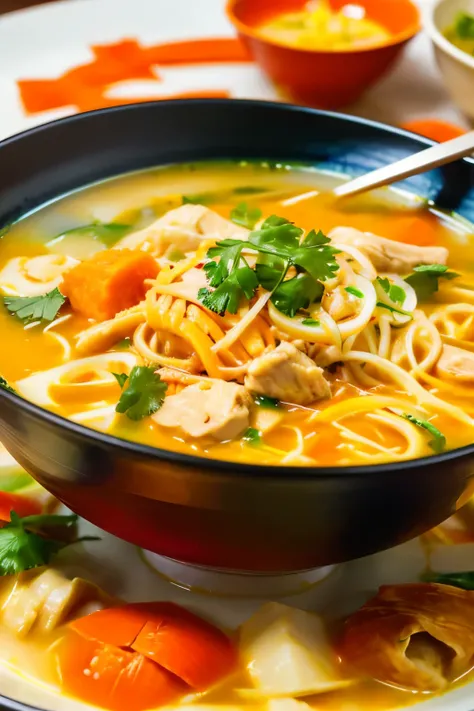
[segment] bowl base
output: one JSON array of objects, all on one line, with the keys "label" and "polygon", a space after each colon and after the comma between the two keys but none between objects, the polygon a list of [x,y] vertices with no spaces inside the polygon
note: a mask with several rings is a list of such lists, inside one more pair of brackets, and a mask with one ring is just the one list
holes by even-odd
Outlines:
[{"label": "bowl base", "polygon": [[274,598],[303,593],[316,586],[320,585],[330,577],[334,581],[337,576],[333,575],[340,566],[334,565],[293,573],[267,574],[243,573],[203,567],[183,563],[143,549],[142,554],[144,559],[152,569],[169,582],[184,589],[196,592],[236,597],[270,597]]}]

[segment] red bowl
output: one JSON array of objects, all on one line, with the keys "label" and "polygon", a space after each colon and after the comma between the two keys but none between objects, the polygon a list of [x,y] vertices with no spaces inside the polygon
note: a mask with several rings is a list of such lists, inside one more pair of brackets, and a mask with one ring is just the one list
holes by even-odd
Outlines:
[{"label": "red bowl", "polygon": [[408,41],[414,37],[421,28],[420,14],[416,6],[409,0],[329,0],[336,11],[347,4],[357,4],[365,9],[367,17],[379,23],[390,32],[391,38],[384,43],[356,49],[324,51],[302,49],[284,45],[261,36],[258,28],[270,19],[283,13],[300,11],[307,4],[307,0],[229,0],[227,7],[228,17],[236,28],[240,37],[256,61],[273,82],[286,100],[327,109],[336,109],[354,102],[363,92],[380,78],[394,62]]}]

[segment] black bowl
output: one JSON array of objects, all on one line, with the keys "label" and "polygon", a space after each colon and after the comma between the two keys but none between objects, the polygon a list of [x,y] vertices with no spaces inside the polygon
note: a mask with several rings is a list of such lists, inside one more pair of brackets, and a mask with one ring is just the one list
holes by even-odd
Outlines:
[{"label": "black bowl", "polygon": [[[391,547],[418,535],[447,518],[466,500],[474,470],[474,446],[419,460],[386,465],[339,468],[270,467],[219,462],[147,447],[96,432],[50,413],[0,389],[0,440],[23,467],[75,512],[113,534],[158,553],[180,561],[230,570],[269,572],[295,571],[345,561]],[[79,115],[35,129],[0,143],[0,225],[65,192],[123,172],[167,163],[214,158],[262,158],[281,161],[304,161],[351,174],[361,173],[422,149],[429,142],[405,132],[363,120],[284,105],[263,102],[197,100],[148,103]],[[444,171],[434,171],[407,182],[404,187],[474,219],[474,163],[460,160]]]}]

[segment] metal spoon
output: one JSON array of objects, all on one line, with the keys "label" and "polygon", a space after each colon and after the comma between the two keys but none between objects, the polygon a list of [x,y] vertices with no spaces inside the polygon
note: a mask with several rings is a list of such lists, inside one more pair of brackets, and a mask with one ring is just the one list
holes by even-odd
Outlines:
[{"label": "metal spoon", "polygon": [[[474,130],[461,136],[433,146],[401,160],[368,173],[345,183],[335,188],[332,192],[336,197],[349,197],[383,186],[446,164],[467,156],[474,152]],[[300,201],[314,197],[320,193],[314,190],[289,199],[286,203],[291,204],[299,203]]]}]

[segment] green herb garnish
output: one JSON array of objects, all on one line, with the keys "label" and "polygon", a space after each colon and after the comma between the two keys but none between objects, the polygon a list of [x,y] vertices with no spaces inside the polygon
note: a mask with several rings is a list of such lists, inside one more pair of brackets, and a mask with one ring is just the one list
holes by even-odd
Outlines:
[{"label": "green herb garnish", "polygon": [[129,419],[137,421],[153,414],[162,406],[167,388],[167,383],[161,381],[160,375],[154,371],[156,371],[157,366],[154,365],[150,366],[135,366],[131,371],[129,377],[125,374],[113,374],[123,389],[118,403],[115,409],[119,414],[126,414]]},{"label": "green herb garnish", "polygon": [[249,427],[245,432],[242,437],[243,440],[253,445],[257,445],[261,443],[261,433],[256,428]]},{"label": "green herb garnish", "polygon": [[474,590],[474,571],[468,571],[466,572],[457,572],[441,574],[439,573],[425,573],[421,578],[424,582],[444,584],[453,586],[468,590]]},{"label": "green herb garnish", "polygon": [[[210,286],[217,289],[213,292],[205,288],[199,291],[198,298],[209,309],[222,314],[225,310],[235,313],[242,297],[251,298],[259,284],[272,293],[271,299],[276,308],[292,318],[301,309],[320,299],[323,293],[322,282],[333,277],[339,267],[335,259],[336,249],[328,245],[330,240],[320,232],[311,231],[300,244],[303,230],[284,218],[273,215],[265,220],[260,229],[250,233],[248,241],[228,239],[219,242],[206,253],[210,260],[219,256],[220,262],[211,261],[204,265]],[[256,251],[258,255],[256,266],[253,270],[242,256],[243,248]],[[291,266],[296,270],[296,275],[289,279],[284,280]]]},{"label": "green herb garnish", "polygon": [[454,30],[457,36],[462,39],[474,39],[474,16],[463,12],[460,12],[457,16],[455,21]]},{"label": "green herb garnish", "polygon": [[404,289],[398,285],[390,282],[388,278],[377,277],[377,282],[381,287],[383,291],[387,294],[389,298],[392,302],[401,306],[404,302],[406,298],[406,293]]},{"label": "green herb garnish", "polygon": [[276,409],[280,408],[281,404],[279,400],[268,396],[262,395],[254,395],[254,401],[256,405],[262,407],[266,409]]},{"label": "green herb garnish", "polygon": [[252,208],[248,206],[244,201],[231,210],[230,216],[231,220],[236,224],[252,230],[262,216],[262,212],[258,207]]},{"label": "green herb garnish", "polygon": [[21,320],[27,323],[38,320],[53,321],[56,317],[62,305],[65,303],[66,299],[57,287],[51,291],[43,295],[32,297],[22,297],[4,296],[4,303],[8,311]]},{"label": "green herb garnish", "polygon": [[5,390],[14,394],[18,394],[16,390],[10,386],[6,380],[2,377],[0,377],[0,388]]},{"label": "green herb garnish", "polygon": [[429,265],[420,265],[415,268],[412,274],[405,278],[405,281],[412,286],[416,293],[417,297],[420,301],[428,300],[432,295],[438,291],[440,278],[451,280],[459,276],[459,274],[448,270],[447,266],[439,264],[433,264]]},{"label": "green herb garnish", "polygon": [[364,296],[363,292],[356,288],[352,286],[347,286],[349,287],[345,287],[345,291],[350,294],[358,298],[363,298]]},{"label": "green herb garnish", "polygon": [[117,241],[123,237],[133,229],[133,225],[115,222],[107,223],[95,222],[90,224],[81,226],[67,230],[51,240],[52,242],[69,235],[77,235],[84,238],[89,237],[100,240],[107,248],[114,246]]},{"label": "green herb garnish", "polygon": [[428,421],[420,419],[412,415],[404,413],[403,417],[419,427],[424,429],[430,433],[433,437],[428,443],[435,453],[440,453],[445,450],[446,442],[446,438],[433,424]]},{"label": "green herb garnish", "polygon": [[394,313],[410,317],[411,320],[413,318],[412,314],[406,311],[399,309],[396,308],[390,305],[380,301],[377,301],[376,304],[377,307],[382,308],[391,312]]},{"label": "green herb garnish", "polygon": [[[42,515],[20,518],[15,512],[11,511],[11,521],[3,526],[0,530],[0,575],[14,575],[29,569],[38,567],[48,564],[53,556],[68,545],[90,539],[71,537],[71,533],[74,533],[77,521],[77,515],[60,516],[56,515]],[[60,535],[60,540],[56,537],[48,537],[43,531],[50,527],[56,536]],[[64,533],[71,540],[65,542]]]},{"label": "green herb garnish", "polygon": [[317,327],[321,326],[320,325],[320,321],[312,318],[306,318],[302,320],[302,324],[306,326]]}]

